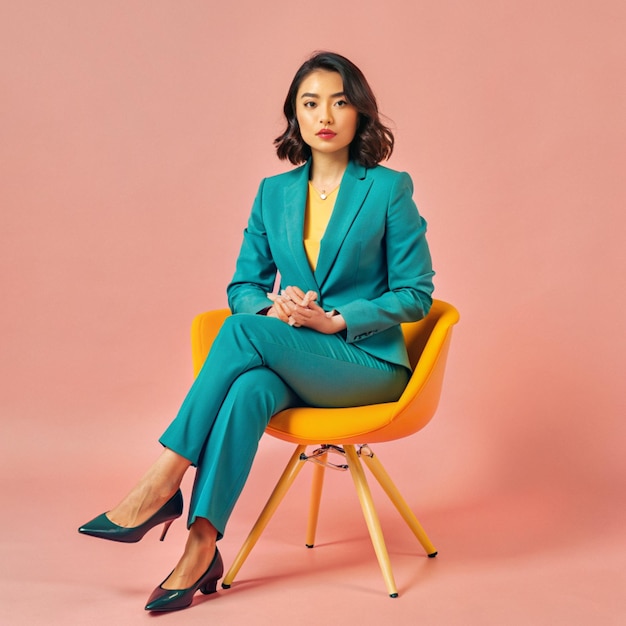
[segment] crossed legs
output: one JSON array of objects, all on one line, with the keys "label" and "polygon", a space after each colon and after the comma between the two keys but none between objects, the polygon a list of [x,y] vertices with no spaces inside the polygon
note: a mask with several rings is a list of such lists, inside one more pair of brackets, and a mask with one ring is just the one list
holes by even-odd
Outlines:
[{"label": "crossed legs", "polygon": [[[165,589],[186,589],[192,586],[207,569],[215,554],[216,542],[222,535],[228,518],[245,483],[261,437],[271,416],[284,408],[298,404],[298,399],[288,386],[273,372],[265,368],[255,368],[244,373],[235,380],[222,404],[198,461],[188,520],[189,533],[182,557],[168,578],[160,585]],[[120,526],[131,527],[140,525],[152,516],[176,492],[191,462],[167,445],[178,446],[176,428],[170,428],[160,439],[165,447],[161,455],[120,504],[106,514],[109,519]]]}]

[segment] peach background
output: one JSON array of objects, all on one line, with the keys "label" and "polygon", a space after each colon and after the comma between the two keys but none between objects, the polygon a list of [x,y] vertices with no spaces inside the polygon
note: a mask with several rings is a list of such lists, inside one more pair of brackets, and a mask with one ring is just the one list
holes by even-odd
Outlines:
[{"label": "peach background", "polygon": [[[113,504],[159,451],[155,439],[173,415],[192,377],[187,332],[194,313],[223,305],[241,235],[259,179],[287,168],[275,158],[271,140],[282,130],[281,103],[295,69],[314,49],[333,49],[353,59],[366,73],[396,131],[397,149],[389,165],[412,173],[438,273],[436,294],[461,310],[439,415],[418,437],[376,450],[442,552],[435,562],[426,561],[384,499],[379,505],[402,598],[387,601],[349,480],[330,480],[319,531],[328,543],[318,551],[301,551],[306,479],[288,500],[229,593],[177,616],[177,623],[273,623],[341,616],[356,623],[495,624],[624,623],[626,570],[624,334],[626,106],[626,5],[621,1],[532,0],[304,2],[119,0],[0,2],[0,270],[2,505],[0,537],[3,588],[2,623],[133,623],[143,621],[142,602],[175,562],[184,538],[183,523],[163,547],[151,537],[137,546],[100,545],[75,535],[77,525]],[[228,563],[290,451],[283,444],[266,438],[222,549]]]}]

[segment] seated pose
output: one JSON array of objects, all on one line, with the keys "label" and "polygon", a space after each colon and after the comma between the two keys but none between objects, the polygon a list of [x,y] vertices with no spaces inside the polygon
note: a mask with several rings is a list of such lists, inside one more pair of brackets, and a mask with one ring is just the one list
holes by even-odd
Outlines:
[{"label": "seated pose", "polygon": [[[183,554],[173,570],[153,592],[145,608],[150,611],[166,611],[189,607],[196,591],[213,593],[224,570],[216,542],[222,538],[230,515],[247,478],[260,438],[273,414],[292,406],[341,407],[396,401],[409,381],[410,368],[400,323],[422,319],[430,310],[433,272],[425,235],[426,225],[412,199],[413,186],[409,175],[377,165],[392,154],[394,139],[390,130],[381,123],[375,97],[360,69],[342,55],[324,52],[315,54],[297,70],[283,106],[288,128],[275,141],[278,156],[299,167],[261,182],[244,235],[233,278],[226,291],[232,315],[226,319],[201,370],[174,420],[159,439],[164,451],[120,504],[79,528],[83,534],[115,541],[136,542],[155,525],[164,524],[163,537],[173,520],[182,515],[181,478],[192,464],[196,469],[188,516],[188,535]],[[273,292],[277,272],[281,285]]]}]

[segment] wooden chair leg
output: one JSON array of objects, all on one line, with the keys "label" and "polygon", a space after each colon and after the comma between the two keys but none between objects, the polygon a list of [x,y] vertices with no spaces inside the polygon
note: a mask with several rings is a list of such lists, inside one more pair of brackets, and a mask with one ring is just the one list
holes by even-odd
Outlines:
[{"label": "wooden chair leg", "polygon": [[303,466],[305,462],[300,459],[300,455],[306,450],[306,445],[298,445],[295,450],[266,504],[223,580],[222,587],[226,589],[230,587],[239,570],[260,537],[271,518]]},{"label": "wooden chair leg", "polygon": [[368,446],[363,446],[359,452],[359,456],[363,459],[370,470],[412,531],[420,542],[429,557],[436,557],[437,551],[411,509],[396,487],[378,459]]},{"label": "wooden chair leg", "polygon": [[328,455],[324,454],[319,457],[320,465],[315,465],[313,469],[313,474],[308,518],[305,543],[307,548],[313,548],[314,546],[318,519],[325,472],[325,467],[322,465],[326,462]]},{"label": "wooden chair leg", "polygon": [[344,445],[350,471],[353,478],[373,545],[389,595],[394,598],[399,596],[393,575],[390,561],[379,521],[363,468],[361,464],[354,445]]}]

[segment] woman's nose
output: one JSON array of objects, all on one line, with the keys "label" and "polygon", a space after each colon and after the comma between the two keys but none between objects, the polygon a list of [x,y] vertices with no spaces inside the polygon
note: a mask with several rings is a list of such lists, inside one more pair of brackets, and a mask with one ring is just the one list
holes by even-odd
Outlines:
[{"label": "woman's nose", "polygon": [[330,108],[326,109],[324,109],[320,108],[320,123],[324,125],[327,124],[331,124],[333,120],[332,118],[332,114]]}]

